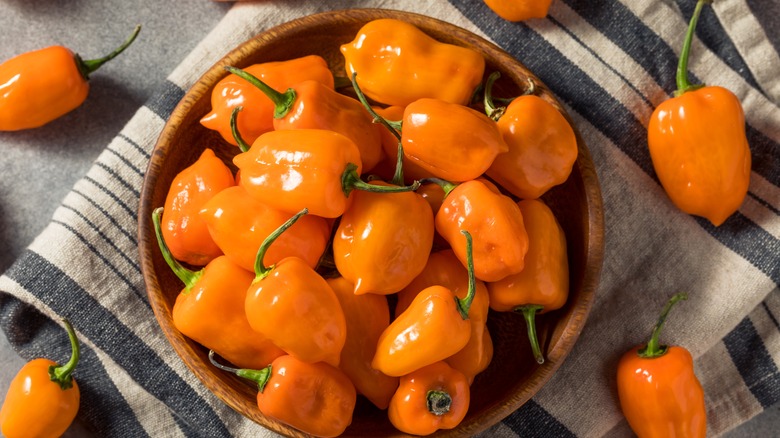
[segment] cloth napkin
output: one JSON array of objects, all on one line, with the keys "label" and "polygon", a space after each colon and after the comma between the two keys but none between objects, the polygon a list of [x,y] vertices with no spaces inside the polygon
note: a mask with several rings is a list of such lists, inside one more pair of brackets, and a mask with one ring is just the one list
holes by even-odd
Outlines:
[{"label": "cloth napkin", "polygon": [[186,368],[160,331],[147,299],[139,265],[136,230],[140,188],[155,141],[174,106],[205,70],[235,46],[270,27],[307,14],[351,7],[374,7],[412,11],[448,21],[494,41],[536,73],[565,106],[590,149],[602,187],[605,219],[605,256],[600,283],[590,317],[573,351],[550,381],[532,400],[483,435],[488,436],[630,436],[631,432],[620,412],[615,387],[616,362],[625,350],[646,341],[662,306],[674,292],[687,291],[690,299],[678,305],[666,323],[662,341],[689,349],[695,358],[695,370],[705,389],[710,436],[721,434],[780,402],[780,216],[780,6],[771,0],[718,0],[704,9],[693,44],[690,68],[692,80],[730,88],[743,103],[753,160],[750,190],[740,210],[719,227],[678,211],[667,198],[654,173],[646,145],[646,125],[654,107],[673,93],[676,64],[694,1],[554,0],[547,18],[512,24],[499,18],[479,0],[400,1],[282,0],[238,3],[169,76],[166,86],[137,112],[65,198],[46,229],[0,279],[0,322],[11,343],[23,357],[67,357],[70,351],[58,319],[65,316],[73,323],[83,344],[82,360],[75,375],[83,391],[79,420],[101,437],[179,437],[273,436],[271,432],[237,414],[210,393]]}]

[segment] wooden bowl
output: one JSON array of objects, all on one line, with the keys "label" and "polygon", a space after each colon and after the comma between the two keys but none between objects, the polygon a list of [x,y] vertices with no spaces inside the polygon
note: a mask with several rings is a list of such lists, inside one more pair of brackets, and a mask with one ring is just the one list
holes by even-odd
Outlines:
[{"label": "wooden bowl", "polygon": [[[206,349],[182,335],[172,324],[172,307],[182,286],[162,258],[156,242],[151,220],[152,209],[163,205],[170,183],[177,173],[195,161],[206,147],[210,147],[227,160],[239,150],[226,144],[217,133],[200,126],[199,119],[211,110],[210,97],[213,86],[227,74],[222,66],[246,67],[256,63],[285,60],[312,54],[324,56],[335,75],[346,76],[339,46],[352,40],[362,25],[373,19],[389,17],[410,22],[439,41],[472,48],[482,53],[486,60],[486,75],[498,69],[502,74],[496,95],[513,96],[525,88],[529,76],[537,83],[537,94],[552,103],[565,114],[564,110],[541,81],[526,68],[495,45],[459,27],[418,14],[376,9],[358,9],[322,13],[297,19],[264,32],[236,48],[209,70],[187,93],[175,109],[160,136],[146,173],[139,212],[140,257],[149,298],[161,328],[180,357],[205,386],[236,411],[275,432],[294,437],[306,435],[259,413],[256,403],[256,386],[215,368],[209,363]],[[567,236],[571,277],[569,299],[564,308],[538,316],[538,333],[547,362],[540,366],[533,360],[523,319],[519,314],[490,312],[489,327],[494,343],[494,358],[489,368],[478,376],[473,383],[469,413],[456,429],[436,432],[436,436],[471,436],[501,421],[535,395],[559,367],[575,343],[585,323],[593,301],[603,256],[603,221],[600,189],[594,167],[585,144],[577,132],[579,155],[569,180],[543,196],[558,218]],[[385,414],[360,397],[352,423],[343,436],[407,436],[392,427]]]}]

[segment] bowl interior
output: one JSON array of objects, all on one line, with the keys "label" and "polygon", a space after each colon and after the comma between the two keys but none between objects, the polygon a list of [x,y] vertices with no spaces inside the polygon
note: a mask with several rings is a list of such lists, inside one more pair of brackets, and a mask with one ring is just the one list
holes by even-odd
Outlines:
[{"label": "bowl interior", "polygon": [[[207,146],[228,162],[238,149],[229,145],[215,132],[200,126],[199,119],[211,110],[210,97],[212,87],[227,74],[222,66],[246,67],[256,63],[285,60],[312,54],[324,57],[336,76],[346,76],[339,46],[352,40],[362,25],[376,18],[396,18],[412,23],[439,41],[474,48],[486,58],[486,75],[497,70],[503,75],[496,85],[495,95],[509,97],[523,91],[528,77],[535,79],[538,94],[566,113],[542,82],[521,64],[491,43],[461,28],[427,17],[406,12],[372,9],[357,9],[323,13],[298,19],[262,33],[238,47],[215,65],[190,89],[171,115],[155,147],[145,179],[139,212],[140,255],[149,299],[162,330],[184,362],[215,395],[241,414],[274,431],[289,436],[305,436],[291,428],[264,416],[256,408],[256,386],[210,366],[205,348],[185,337],[174,327],[171,312],[175,299],[182,287],[160,255],[151,222],[151,210],[163,205],[170,183],[177,173],[194,162]],[[474,380],[469,414],[456,429],[437,432],[437,436],[471,436],[497,423],[530,399],[549,379],[571,349],[583,327],[592,303],[602,259],[603,231],[600,189],[588,150],[577,132],[579,147],[578,160],[567,182],[552,189],[543,198],[553,210],[566,233],[571,276],[569,300],[562,309],[540,315],[537,319],[539,337],[546,359],[541,367],[533,360],[522,315],[491,312],[488,325],[494,344],[494,357],[491,366]],[[394,429],[387,419],[386,412],[378,410],[365,399],[359,398],[353,421],[343,436],[407,436]]]}]

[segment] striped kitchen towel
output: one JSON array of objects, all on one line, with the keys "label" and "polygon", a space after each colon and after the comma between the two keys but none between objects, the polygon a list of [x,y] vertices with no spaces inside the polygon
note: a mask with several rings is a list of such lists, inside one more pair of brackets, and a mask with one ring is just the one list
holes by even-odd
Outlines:
[{"label": "striped kitchen towel", "polygon": [[232,411],[208,391],[181,362],[158,327],[147,298],[139,266],[136,231],[140,189],[153,146],[171,110],[203,72],[235,46],[271,26],[311,13],[353,7],[377,7],[418,12],[456,24],[498,44],[536,73],[566,107],[590,149],[602,187],[605,212],[605,256],[600,286],[586,327],[566,361],[537,396],[488,432],[484,436],[631,436],[619,409],[615,385],[615,366],[622,352],[644,341],[664,302],[675,292],[688,291],[689,300],[679,305],[666,324],[663,341],[687,347],[696,359],[696,371],[705,388],[710,435],[720,435],[780,401],[780,148],[780,4],[771,0],[717,0],[702,13],[689,66],[692,80],[730,88],[743,103],[754,164],[749,192],[739,211],[718,228],[674,209],[658,182],[646,147],[646,125],[654,107],[674,92],[676,61],[695,0],[554,0],[548,18],[512,24],[499,18],[479,0],[386,1],[292,0],[237,3],[170,76],[166,87],[138,111],[65,198],[46,229],[0,279],[0,318],[10,341],[23,357],[69,355],[58,319],[65,316],[75,325],[83,345],[82,361],[76,375],[83,391],[80,420],[101,437],[213,437],[274,435]]}]

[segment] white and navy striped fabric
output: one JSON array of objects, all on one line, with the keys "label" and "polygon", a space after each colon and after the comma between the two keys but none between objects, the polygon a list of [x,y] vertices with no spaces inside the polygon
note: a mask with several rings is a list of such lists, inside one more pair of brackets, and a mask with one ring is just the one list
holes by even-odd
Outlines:
[{"label": "white and navy striped fabric", "polygon": [[292,0],[237,3],[219,24],[177,68],[154,100],[141,107],[62,202],[48,227],[0,279],[0,318],[9,340],[23,357],[68,357],[68,347],[57,321],[66,316],[76,328],[83,343],[82,361],[76,375],[82,389],[80,420],[102,437],[200,437],[261,436],[273,434],[238,415],[209,393],[182,363],[164,338],[148,302],[137,258],[137,212],[141,185],[154,143],[173,107],[203,72],[235,46],[266,28],[310,13],[352,7],[377,7],[420,12],[458,25],[494,41],[536,73],[563,102],[591,150],[602,186],[605,209],[605,259],[596,301],[584,332],[563,366],[535,398],[484,435],[489,436],[613,436],[631,436],[619,410],[614,380],[616,363],[623,352],[646,339],[664,302],[674,293],[687,290],[690,300],[680,303],[665,325],[664,342],[685,346],[696,357],[696,371],[705,388],[710,435],[722,434],[780,401],[780,127],[780,4],[772,0],[717,0],[702,12],[689,66],[692,80],[730,88],[743,103],[754,164],[749,192],[740,210],[719,227],[679,212],[669,203],[654,174],[646,144],[646,124],[654,107],[674,92],[676,62],[695,0],[554,0],[548,18],[515,24],[500,20],[480,0],[384,1]]}]

